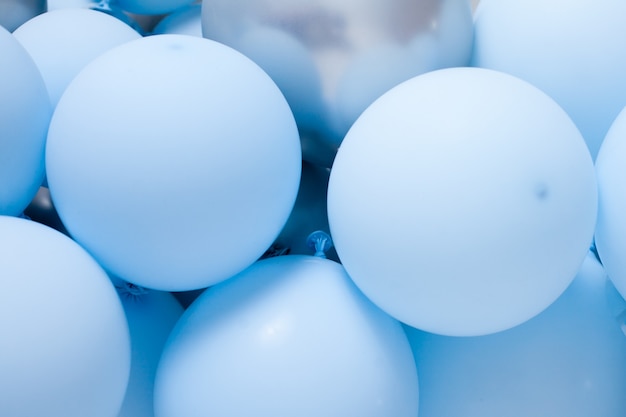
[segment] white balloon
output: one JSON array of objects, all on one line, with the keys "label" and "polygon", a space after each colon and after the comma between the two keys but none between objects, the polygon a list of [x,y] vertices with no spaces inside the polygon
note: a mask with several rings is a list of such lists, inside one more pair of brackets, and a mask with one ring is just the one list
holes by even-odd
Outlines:
[{"label": "white balloon", "polygon": [[339,258],[354,281],[373,302],[400,321],[432,332],[453,335],[476,335],[499,331],[515,326],[541,312],[561,294],[574,277],[591,244],[597,209],[596,182],[592,160],[581,134],[566,113],[544,93],[528,83],[504,73],[479,68],[452,68],[423,74],[397,86],[376,100],[357,120],[345,138],[332,167],[328,193],[328,210],[330,229]]},{"label": "white balloon", "polygon": [[131,351],[128,327],[122,306],[116,292],[105,271],[77,244],[66,236],[46,226],[24,219],[0,216],[0,327],[2,334],[0,345],[0,415],[15,417],[49,416],[78,417],[115,417],[120,409],[129,378]]}]

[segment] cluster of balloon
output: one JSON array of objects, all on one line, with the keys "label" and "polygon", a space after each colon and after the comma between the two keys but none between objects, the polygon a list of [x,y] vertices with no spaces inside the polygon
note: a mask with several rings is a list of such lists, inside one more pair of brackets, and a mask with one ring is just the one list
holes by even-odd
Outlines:
[{"label": "cluster of balloon", "polygon": [[622,46],[622,39],[626,38],[626,3],[621,0],[579,0],[565,4],[559,0],[481,0],[475,13],[475,43],[471,65],[494,69],[512,74],[532,83],[550,95],[567,111],[583,135],[594,159],[608,130],[614,119],[626,104],[626,51]]},{"label": "cluster of balloon", "polygon": [[518,327],[492,335],[462,338],[436,335],[405,326],[413,349],[420,378],[420,417],[462,416],[467,417],[498,417],[555,416],[588,417],[592,416],[619,417],[626,415],[624,392],[626,385],[626,338],[617,319],[626,307],[623,299],[616,306],[608,301],[614,300],[611,284],[607,279],[602,266],[593,255],[588,255],[572,284],[557,301],[542,313]]},{"label": "cluster of balloon", "polygon": [[468,65],[471,55],[473,32],[471,4],[466,0],[384,0],[350,1],[317,0],[304,2],[288,0],[211,0],[202,3],[202,29],[204,37],[216,40],[241,51],[260,65],[280,87],[292,108],[302,136],[303,154],[308,161],[328,166],[332,164],[336,150],[350,126],[367,106],[386,90],[407,79],[425,72],[445,67]]},{"label": "cluster of balloon", "polygon": [[597,212],[597,188],[593,162],[580,132],[560,106],[541,90],[514,76],[493,70],[466,67],[437,70],[415,77],[386,92],[363,113],[347,134],[331,169],[328,191],[328,214],[331,233],[340,259],[357,286],[384,311],[409,325],[439,334],[472,336],[505,330],[528,320],[549,306],[571,283],[592,242]]}]

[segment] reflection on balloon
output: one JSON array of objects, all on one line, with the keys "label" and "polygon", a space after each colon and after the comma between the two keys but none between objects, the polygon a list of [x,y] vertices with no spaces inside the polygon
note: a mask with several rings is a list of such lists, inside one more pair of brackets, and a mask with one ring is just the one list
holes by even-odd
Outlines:
[{"label": "reflection on balloon", "polygon": [[0,215],[0,328],[2,332],[0,363],[0,415],[15,417],[50,416],[79,417],[115,417],[120,408],[128,382],[130,363],[130,344],[128,328],[123,309],[113,286],[102,268],[78,245],[66,236],[48,227],[32,221]]},{"label": "reflection on balloon", "polygon": [[143,289],[127,283],[118,282],[116,285],[126,316],[129,326],[132,346],[131,367],[128,387],[122,407],[117,417],[154,417],[153,396],[154,380],[161,353],[170,332],[182,314],[184,309],[170,293]]},{"label": "reflection on balloon", "polygon": [[140,38],[140,34],[126,24],[114,17],[94,10],[75,8],[71,8],[48,12],[28,21],[14,32],[15,36],[31,55],[41,72],[49,92],[53,106],[57,104],[58,100],[69,83],[85,65],[102,53],[123,43]]},{"label": "reflection on balloon", "polygon": [[594,159],[613,120],[626,104],[626,51],[623,47],[623,41],[626,37],[626,3],[622,0],[579,0],[565,4],[559,0],[485,0],[480,2],[475,16],[475,39],[472,65],[503,71],[519,77],[534,84],[550,95],[565,109],[581,131]]},{"label": "reflection on balloon", "polygon": [[595,239],[597,251],[607,271],[609,277],[623,296],[626,296],[626,258],[624,254],[626,250],[626,220],[624,216],[626,209],[626,191],[624,187],[626,179],[626,172],[624,168],[626,161],[626,111],[623,110],[612,124],[600,149],[596,162],[599,193],[599,208]]},{"label": "reflection on balloon", "polygon": [[[280,0],[213,0],[202,3],[202,30],[205,37],[217,40],[241,51],[261,65],[280,87],[293,109],[302,135],[309,141],[321,142],[319,152],[315,146],[305,147],[304,159],[316,163],[322,160],[329,167],[334,154],[329,155],[328,147],[336,150],[348,129],[360,112],[379,95],[399,82],[429,70],[452,66],[463,66],[469,64],[473,36],[472,13],[469,2],[465,0],[369,0],[364,2],[319,0],[305,2]],[[394,51],[394,64],[385,60],[386,52],[377,56],[377,50]],[[348,109],[343,109],[346,100],[350,100]],[[396,62],[401,62],[401,68],[394,68]]]},{"label": "reflection on balloon", "polygon": [[342,143],[331,171],[328,194],[328,212],[330,228],[339,258],[356,284],[374,303],[400,321],[431,332],[452,335],[477,335],[504,330],[526,321],[550,305],[569,285],[591,244],[597,209],[596,181],[592,161],[582,137],[569,117],[550,97],[528,83],[507,74],[479,68],[453,68],[429,72],[402,83],[376,100],[357,120]]},{"label": "reflection on balloon", "polygon": [[28,53],[12,34],[0,26],[0,50],[3,63],[0,67],[0,136],[0,215],[20,215],[36,194],[44,176],[44,151],[46,135],[52,112],[52,107],[40,72]]},{"label": "reflection on balloon", "polygon": [[305,255],[286,255],[259,261],[235,277],[208,289],[188,308],[170,335],[157,371],[155,386],[155,416],[160,417],[219,416],[342,417],[348,416],[393,417],[413,417],[417,416],[418,396],[417,375],[410,347],[400,324],[369,303],[353,285],[339,264],[329,260]]},{"label": "reflection on balloon", "polygon": [[488,336],[460,338],[432,335],[407,326],[406,330],[413,348],[420,378],[420,417],[500,417],[557,416],[580,417],[621,417],[626,415],[624,395],[626,388],[626,339],[607,302],[607,279],[602,267],[593,255],[589,255],[572,284],[556,302],[538,316],[515,328]]},{"label": "reflection on balloon", "polygon": [[184,291],[204,288],[234,275],[256,261],[275,240],[288,218],[296,198],[300,177],[302,156],[296,124],[284,96],[268,76],[248,58],[227,46],[203,38],[181,35],[155,35],[128,42],[101,55],[86,66],[70,84],[58,104],[49,128],[46,156],[49,189],[59,215],[70,234],[82,245],[111,273],[139,286],[166,291]]}]

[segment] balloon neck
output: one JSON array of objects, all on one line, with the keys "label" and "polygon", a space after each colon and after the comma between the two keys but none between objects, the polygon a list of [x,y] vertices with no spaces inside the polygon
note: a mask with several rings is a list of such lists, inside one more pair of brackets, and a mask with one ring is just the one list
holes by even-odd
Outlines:
[{"label": "balloon neck", "polygon": [[145,288],[128,282],[123,283],[115,286],[118,292],[121,296],[133,299],[137,299],[141,297],[149,292],[149,290]]},{"label": "balloon neck", "polygon": [[315,251],[314,256],[326,259],[326,253],[333,245],[332,240],[329,234],[323,231],[318,230],[311,233],[307,238],[307,246]]}]

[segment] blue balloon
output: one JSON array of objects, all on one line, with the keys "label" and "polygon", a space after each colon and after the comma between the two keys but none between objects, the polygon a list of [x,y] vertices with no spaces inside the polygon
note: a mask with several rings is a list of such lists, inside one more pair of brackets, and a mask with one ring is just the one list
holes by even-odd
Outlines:
[{"label": "blue balloon", "polygon": [[623,46],[623,41],[626,37],[626,3],[622,0],[581,0],[565,2],[558,0],[482,0],[475,13],[473,57],[471,65],[503,71],[521,78],[540,88],[556,100],[568,113],[581,131],[594,159],[613,120],[626,104],[626,50]]},{"label": "blue balloon", "polygon": [[125,312],[129,327],[132,347],[131,365],[128,386],[122,407],[117,417],[154,417],[154,398],[153,394],[155,374],[162,350],[171,331],[184,311],[182,305],[169,293],[145,289],[117,280],[116,286]]},{"label": "blue balloon", "polygon": [[57,105],[48,133],[46,160],[49,189],[57,211],[69,233],[95,257],[110,273],[142,287],[170,291],[185,291],[203,288],[229,278],[255,262],[274,241],[290,215],[298,192],[302,157],[297,127],[289,105],[276,85],[258,65],[237,51],[219,43],[199,37],[169,34],[148,36],[113,48],[92,61],[73,79]]},{"label": "blue balloon", "polygon": [[0,58],[3,63],[0,67],[0,146],[0,215],[20,215],[36,194],[44,176],[44,150],[47,131],[52,112],[52,106],[40,71],[30,55],[14,36],[3,27],[0,27]]},{"label": "blue balloon", "polygon": [[116,417],[123,400],[129,377],[131,354],[129,332],[125,314],[115,289],[105,272],[85,250],[65,235],[39,223],[14,217],[0,216],[0,328],[2,332],[0,347],[0,415],[15,417],[51,416],[76,417]]},{"label": "blue balloon", "polygon": [[186,7],[181,8],[166,16],[158,22],[152,30],[152,34],[182,34],[192,36],[202,37],[201,16],[201,4],[196,3]]},{"label": "blue balloon", "polygon": [[303,255],[289,255],[270,258],[257,262],[236,277],[208,289],[187,309],[170,335],[158,368],[155,385],[155,417],[225,416],[324,417],[368,416],[373,417],[413,417],[417,416],[418,396],[417,375],[410,347],[400,324],[372,305],[354,286],[339,263],[322,258]]},{"label": "blue balloon", "polygon": [[[596,417],[623,417],[626,413],[624,394],[626,390],[626,337],[620,327],[623,317],[618,321],[608,297],[612,295],[603,268],[593,255],[588,255],[573,283],[556,302],[538,316],[519,326],[500,333],[477,337],[452,337],[440,336],[405,327],[413,348],[420,379],[420,417],[518,417],[541,416]],[[623,298],[619,310],[622,315],[625,308]]]}]

